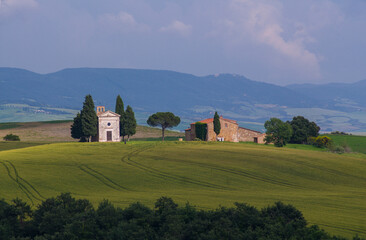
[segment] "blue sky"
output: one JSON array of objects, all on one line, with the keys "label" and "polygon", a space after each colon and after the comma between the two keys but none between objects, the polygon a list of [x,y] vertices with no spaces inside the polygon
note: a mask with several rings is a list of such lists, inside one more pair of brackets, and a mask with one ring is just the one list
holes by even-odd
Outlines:
[{"label": "blue sky", "polygon": [[42,73],[47,73],[70,67],[99,67],[165,69],[200,75],[223,73],[233,73],[243,75],[251,79],[282,85],[300,83],[353,82],[366,79],[366,0],[340,0],[336,1],[324,0],[266,0],[172,0],[168,1],[158,0],[26,0],[0,0],[0,67],[19,67]]}]

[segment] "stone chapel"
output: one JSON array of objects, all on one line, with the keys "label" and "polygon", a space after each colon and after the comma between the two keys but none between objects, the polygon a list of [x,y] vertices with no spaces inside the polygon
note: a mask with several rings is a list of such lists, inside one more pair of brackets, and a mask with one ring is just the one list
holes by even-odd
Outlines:
[{"label": "stone chapel", "polygon": [[98,128],[98,130],[97,141],[102,142],[119,142],[121,141],[120,132],[120,115],[111,111],[105,111],[105,107],[103,106],[97,106]]}]

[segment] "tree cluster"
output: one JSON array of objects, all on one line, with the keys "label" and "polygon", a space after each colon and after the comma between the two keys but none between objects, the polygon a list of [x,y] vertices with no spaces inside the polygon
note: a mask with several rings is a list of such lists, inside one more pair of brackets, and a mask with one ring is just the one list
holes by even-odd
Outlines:
[{"label": "tree cluster", "polygon": [[178,206],[171,198],[163,197],[157,200],[153,209],[147,207],[140,203],[135,203],[124,209],[116,207],[107,200],[102,201],[96,209],[87,199],[74,199],[70,194],[66,193],[53,198],[46,199],[34,211],[25,203],[18,199],[9,204],[0,199],[0,239],[15,239],[21,240],[33,239],[37,240],[102,239],[120,240],[127,239],[184,239],[189,240],[200,239],[204,240],[215,239],[269,239],[273,240],[288,239],[327,239],[340,240],[345,238],[332,236],[315,225],[309,227],[301,212],[292,206],[277,202],[273,205],[260,210],[243,203],[235,203],[234,207],[221,207],[215,210],[199,210],[187,203],[184,207]]},{"label": "tree cluster", "polygon": [[271,118],[270,120],[266,121],[264,125],[266,129],[266,133],[265,142],[268,143],[273,143],[277,147],[282,147],[288,143],[291,138],[293,131],[291,125],[277,118]]},{"label": "tree cluster", "polygon": [[333,131],[329,134],[336,135],[353,135],[351,133],[347,133],[342,131]]},{"label": "tree cluster", "polygon": [[309,139],[316,138],[319,134],[320,127],[314,122],[311,122],[307,119],[302,116],[297,116],[292,119],[292,121],[283,122],[283,121],[277,118],[272,118],[265,122],[266,134],[267,134],[265,139],[266,143],[274,143],[274,145],[278,147],[282,147],[288,143],[303,144],[308,144]]},{"label": "tree cluster", "polygon": [[307,144],[310,137],[316,137],[319,135],[320,127],[314,122],[310,122],[309,120],[302,116],[295,116],[297,117],[293,117],[292,121],[288,121],[288,122],[291,126],[293,130],[293,133],[290,140],[290,143],[303,144]]},{"label": "tree cluster", "polygon": [[[77,114],[75,118],[71,127],[71,136],[76,139],[80,139],[80,141],[91,141],[92,137],[96,136],[98,132],[98,120],[97,115],[95,111],[95,107],[94,102],[91,95],[86,95],[81,112]],[[116,101],[115,112],[120,115],[120,135],[126,143],[125,137],[127,136],[127,140],[136,133],[136,129],[137,125],[133,110],[129,105],[125,111],[124,109],[124,105],[121,97],[118,94]]]}]

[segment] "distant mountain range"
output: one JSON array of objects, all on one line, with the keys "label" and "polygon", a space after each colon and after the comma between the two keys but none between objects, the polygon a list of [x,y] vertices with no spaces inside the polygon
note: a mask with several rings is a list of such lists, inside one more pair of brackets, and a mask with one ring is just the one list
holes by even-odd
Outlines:
[{"label": "distant mountain range", "polygon": [[58,72],[47,74],[39,74],[22,69],[10,68],[0,68],[0,122],[60,119],[70,118],[81,108],[85,95],[90,93],[93,97],[96,105],[104,105],[109,109],[114,110],[115,99],[118,94],[122,96],[124,103],[133,106],[140,123],[145,123],[147,116],[152,113],[159,111],[172,111],[183,119],[180,129],[187,127],[188,123],[212,116],[215,110],[226,117],[237,120],[243,126],[263,131],[263,123],[271,117],[277,117],[287,120],[296,115],[303,115],[318,123],[326,131],[334,130],[347,131],[366,131],[366,99],[363,95],[366,91],[366,80],[351,84],[301,85],[292,85],[284,87],[250,80],[242,76],[229,74],[212,75],[200,77],[171,71],[153,70],[119,69],[89,68],[67,69]]}]

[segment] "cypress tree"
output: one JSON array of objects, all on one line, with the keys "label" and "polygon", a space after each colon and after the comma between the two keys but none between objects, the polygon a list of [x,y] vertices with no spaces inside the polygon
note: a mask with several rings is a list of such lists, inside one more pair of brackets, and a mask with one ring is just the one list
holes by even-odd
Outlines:
[{"label": "cypress tree", "polygon": [[120,136],[123,136],[123,139],[125,135],[123,130],[124,118],[125,113],[124,108],[124,104],[120,95],[118,95],[116,100],[115,113],[119,114],[120,116]]},{"label": "cypress tree", "polygon": [[124,112],[124,113],[120,118],[120,134],[123,138],[123,140],[126,144],[125,139],[126,134],[127,136],[126,129],[126,112]]},{"label": "cypress tree", "polygon": [[74,121],[71,127],[71,137],[75,139],[79,139],[83,137],[82,130],[81,116],[80,113],[77,113],[76,118],[75,116]]},{"label": "cypress tree", "polygon": [[[126,109],[124,120],[124,132],[127,136],[129,141],[130,136],[134,135],[136,132],[136,127],[137,125],[134,113],[132,108],[128,105]],[[125,142],[126,144],[126,141]]]},{"label": "cypress tree", "polygon": [[220,118],[216,110],[214,117],[213,123],[214,127],[214,131],[216,134],[216,136],[220,134],[221,129]]},{"label": "cypress tree", "polygon": [[93,100],[91,95],[90,94],[85,97],[85,100],[83,104],[83,108],[81,112],[81,119],[82,131],[83,135],[87,138],[89,142],[91,141],[91,137],[97,135],[97,131],[98,121]]}]

